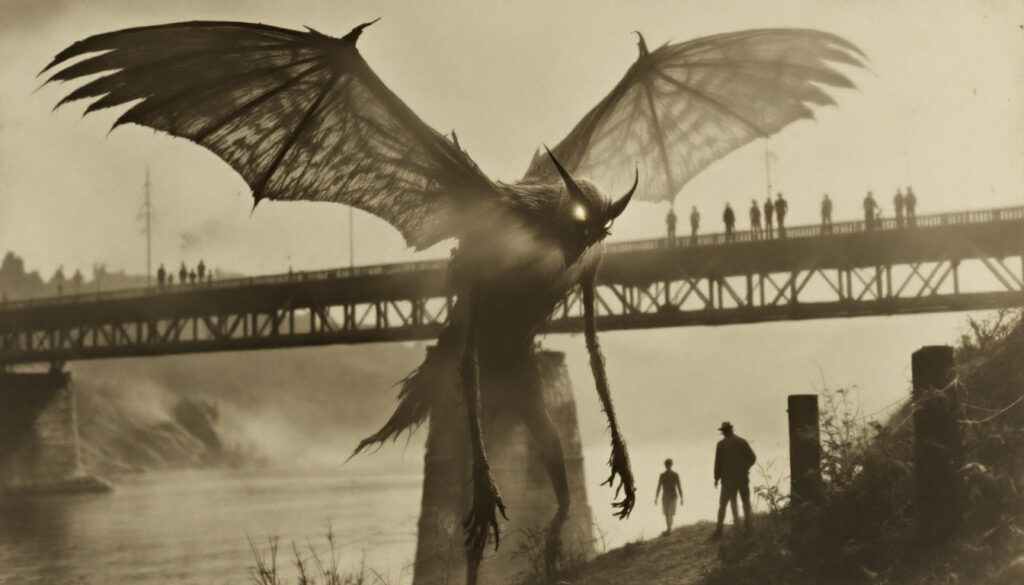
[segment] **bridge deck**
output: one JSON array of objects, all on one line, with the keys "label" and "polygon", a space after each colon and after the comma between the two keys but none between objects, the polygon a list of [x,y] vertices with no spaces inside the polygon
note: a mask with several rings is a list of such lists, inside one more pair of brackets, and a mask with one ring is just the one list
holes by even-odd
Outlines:
[{"label": "bridge deck", "polygon": [[[819,225],[788,228],[785,238],[765,239],[752,232],[740,232],[727,241],[723,233],[687,238],[634,241],[608,245],[598,288],[599,325],[603,330],[1000,308],[1024,305],[1024,207],[917,217],[915,227],[898,227],[893,219],[882,221],[878,229],[865,231],[862,222],[836,223],[828,234]],[[0,364],[211,351],[433,338],[438,333],[454,300],[444,288],[446,261],[426,261],[225,280],[207,283],[8,302],[0,306]],[[559,306],[546,329],[554,333],[580,330],[582,309],[576,293]]]}]

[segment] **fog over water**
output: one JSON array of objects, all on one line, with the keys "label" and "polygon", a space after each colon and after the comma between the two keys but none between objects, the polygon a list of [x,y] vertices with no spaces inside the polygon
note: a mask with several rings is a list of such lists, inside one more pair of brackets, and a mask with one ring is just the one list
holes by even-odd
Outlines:
[{"label": "fog over water", "polygon": [[[642,30],[652,45],[749,27],[807,26],[841,34],[865,50],[872,71],[854,75],[860,89],[838,93],[838,108],[819,109],[816,122],[799,122],[771,140],[773,188],[787,194],[793,224],[816,222],[822,192],[836,200],[835,220],[856,219],[865,190],[873,189],[888,217],[895,188],[913,184],[921,213],[1024,204],[1024,4],[1017,2],[868,1],[855,3],[783,2],[615,2],[595,8],[590,2],[284,2],[227,0],[178,2],[5,0],[0,21],[0,254],[12,249],[46,277],[63,265],[66,274],[100,263],[137,274],[145,270],[144,248],[136,219],[146,167],[151,171],[155,212],[154,261],[176,267],[181,260],[251,274],[341,266],[349,262],[347,209],[339,205],[265,201],[252,213],[247,185],[226,165],[199,147],[133,126],[106,133],[116,113],[80,118],[81,104],[50,111],[68,87],[43,87],[36,74],[56,52],[84,36],[123,27],[193,19],[240,19],[341,35],[360,22],[382,17],[360,40],[360,51],[388,85],[439,132],[456,128],[463,145],[486,172],[505,181],[520,177],[536,147],[555,142],[610,89],[636,56],[632,30]],[[278,534],[284,542],[319,538],[329,517],[346,544],[345,560],[355,563],[363,546],[376,567],[398,572],[412,556],[425,431],[342,465],[357,440],[385,421],[394,403],[395,387],[421,356],[421,344],[392,344],[68,364],[72,377],[114,384],[148,384],[171,396],[219,394],[229,437],[254,445],[270,458],[269,470],[242,472],[181,472],[128,478],[112,496],[38,500],[0,509],[0,566],[18,566],[15,582],[33,582],[58,557],[54,571],[72,577],[91,572],[90,583],[241,583],[250,560],[246,538]],[[542,338],[543,347],[566,352],[579,412],[591,508],[610,545],[656,534],[663,528],[653,489],[664,457],[674,458],[687,495],[680,521],[708,519],[714,512],[711,466],[719,422],[729,419],[764,461],[786,469],[786,395],[853,386],[863,414],[883,418],[909,390],[910,353],[922,345],[953,343],[964,326],[966,314],[937,314],[602,333],[613,395],[639,486],[637,509],[626,523],[611,518],[611,491],[597,485],[605,479],[608,442],[581,335]],[[716,231],[725,200],[740,210],[765,193],[764,144],[759,141],[716,163],[683,189],[675,207],[683,218],[692,204],[701,208],[707,231]],[[448,242],[415,256],[385,222],[356,211],[355,262],[365,264],[448,256]],[[637,203],[616,223],[612,241],[661,235],[666,205]],[[107,581],[99,566],[122,571]]]}]

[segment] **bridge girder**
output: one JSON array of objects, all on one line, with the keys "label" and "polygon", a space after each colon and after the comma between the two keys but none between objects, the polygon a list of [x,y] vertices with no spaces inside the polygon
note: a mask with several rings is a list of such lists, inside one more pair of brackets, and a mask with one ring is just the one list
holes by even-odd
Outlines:
[{"label": "bridge girder", "polygon": [[[827,234],[818,226],[791,228],[784,239],[763,239],[747,231],[727,240],[720,233],[693,239],[637,241],[608,246],[596,296],[599,327],[608,330],[1007,308],[1024,305],[1024,207],[921,217],[914,228],[883,224],[879,230],[865,231],[860,223],[836,224]],[[412,263],[272,276],[175,287],[9,303],[0,308],[0,365],[183,353],[428,339],[438,335],[455,300],[445,286],[445,261]],[[578,291],[568,296],[554,311],[547,332],[574,332],[582,330],[582,308]]]}]

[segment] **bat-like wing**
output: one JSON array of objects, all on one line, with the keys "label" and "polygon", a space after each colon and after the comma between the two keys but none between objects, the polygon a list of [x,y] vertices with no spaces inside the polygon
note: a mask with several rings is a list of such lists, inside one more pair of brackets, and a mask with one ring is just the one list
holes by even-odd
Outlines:
[{"label": "bat-like wing", "polygon": [[[640,56],[615,87],[552,151],[572,175],[588,178],[608,188],[632,178],[634,165],[639,163],[641,180],[635,198],[652,201],[673,199],[686,182],[715,160],[756,138],[770,136],[796,120],[813,117],[812,107],[835,104],[826,88],[853,88],[853,84],[836,66],[862,66],[863,55],[857,47],[836,35],[812,30],[790,29],[762,29],[722,34],[664,46],[649,52],[640,36]],[[526,178],[558,179],[546,157],[537,155],[531,163]]]},{"label": "bat-like wing", "polygon": [[469,208],[488,198],[494,187],[457,145],[429,127],[380,81],[354,46],[365,24],[341,38],[256,24],[228,22],[188,22],[123,30],[94,36],[76,43],[57,55],[44,71],[63,65],[48,81],[63,81],[102,73],[64,98],[58,105],[79,99],[94,98],[85,113],[136,101],[114,124],[136,123],[196,142],[222,157],[247,181],[256,199],[331,201],[351,205],[381,217],[399,229],[409,244],[421,249],[459,233],[459,222]]}]

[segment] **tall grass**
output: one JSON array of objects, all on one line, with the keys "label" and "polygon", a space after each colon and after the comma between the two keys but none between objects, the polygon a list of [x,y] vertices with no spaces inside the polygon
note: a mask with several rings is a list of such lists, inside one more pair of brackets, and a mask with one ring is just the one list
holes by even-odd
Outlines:
[{"label": "tall grass", "polygon": [[[366,567],[365,556],[356,569],[343,570],[340,564],[340,551],[333,528],[329,525],[325,537],[327,545],[326,551],[319,551],[309,542],[304,550],[293,541],[291,545],[292,555],[290,562],[295,570],[295,585],[395,585],[402,580],[401,574],[395,583],[389,577]],[[261,549],[250,537],[249,542],[255,564],[250,570],[250,577],[253,585],[286,585],[278,565],[279,539],[272,535],[268,540],[267,549]]]}]

